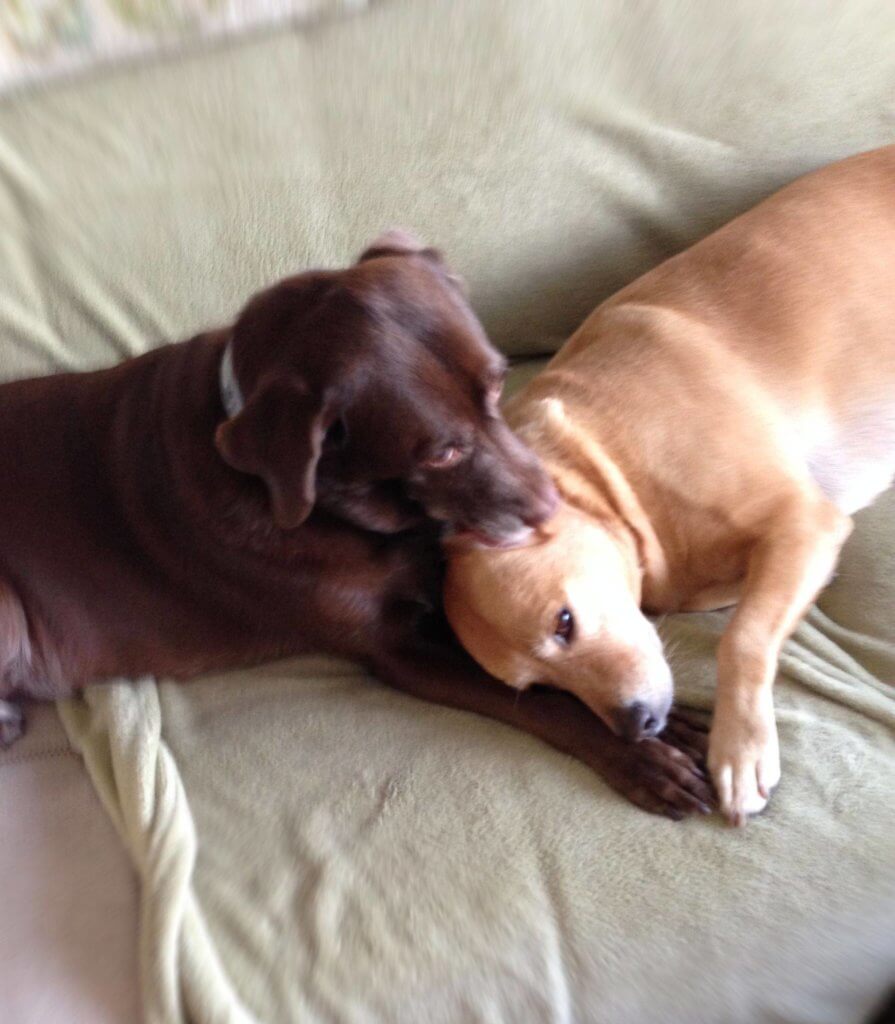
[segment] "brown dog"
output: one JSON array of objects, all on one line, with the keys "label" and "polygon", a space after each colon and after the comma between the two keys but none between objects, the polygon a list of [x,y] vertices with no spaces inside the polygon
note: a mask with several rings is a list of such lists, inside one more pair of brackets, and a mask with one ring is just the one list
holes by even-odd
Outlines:
[{"label": "brown dog", "polygon": [[545,462],[565,502],[539,542],[513,551],[459,550],[449,569],[445,609],[462,642],[484,667],[517,688],[545,680],[573,691],[620,733],[635,739],[660,730],[671,701],[672,681],[657,634],[640,609],[655,613],[738,606],[719,646],[717,699],[708,758],[724,812],[734,822],[762,809],[781,774],[771,691],[781,646],[832,572],[856,511],[890,485],[895,467],[895,146],[856,157],[807,176],[626,288],[597,309],[543,372],[507,409],[508,420]]},{"label": "brown dog", "polygon": [[554,511],[555,493],[541,466],[500,419],[497,404],[505,369],[438,254],[399,232],[379,238],[347,271],[311,272],[284,281],[251,301],[232,327],[159,349],[105,371],[15,382],[0,388],[0,732],[10,742],[21,728],[21,712],[9,697],[57,698],[95,680],[149,673],[180,678],[306,651],[330,652],[361,660],[400,689],[517,724],[590,763],[641,804],[673,814],[695,808],[706,792],[688,756],[660,742],[646,753],[612,740],[586,710],[561,694],[543,694],[519,705],[435,630],[427,634],[425,612],[441,600],[436,523],[472,531],[496,543],[515,540]]}]

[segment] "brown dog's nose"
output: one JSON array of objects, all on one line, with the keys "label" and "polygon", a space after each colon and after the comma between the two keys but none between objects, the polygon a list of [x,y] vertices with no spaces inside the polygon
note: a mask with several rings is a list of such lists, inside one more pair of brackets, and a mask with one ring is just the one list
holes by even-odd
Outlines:
[{"label": "brown dog's nose", "polygon": [[656,736],[665,726],[666,712],[653,708],[643,701],[633,701],[614,710],[611,714],[614,729],[619,736],[628,741],[636,741],[644,738]]}]

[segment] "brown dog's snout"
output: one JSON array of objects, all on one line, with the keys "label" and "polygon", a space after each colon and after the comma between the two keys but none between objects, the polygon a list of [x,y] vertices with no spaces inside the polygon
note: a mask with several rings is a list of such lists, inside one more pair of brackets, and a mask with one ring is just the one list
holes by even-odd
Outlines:
[{"label": "brown dog's snout", "polygon": [[554,483],[538,458],[514,435],[507,430],[507,442],[505,456],[509,465],[513,467],[516,502],[515,513],[520,521],[527,527],[536,528],[551,518],[558,508],[559,498]]},{"label": "brown dog's snout", "polygon": [[559,505],[559,496],[553,483],[546,473],[541,472],[529,496],[530,507],[528,512],[522,518],[525,525],[534,528],[538,527],[553,517]]},{"label": "brown dog's snout", "polygon": [[668,705],[657,706],[643,701],[636,700],[627,703],[610,712],[611,726],[616,733],[624,739],[632,742],[658,735],[664,729],[667,719]]}]

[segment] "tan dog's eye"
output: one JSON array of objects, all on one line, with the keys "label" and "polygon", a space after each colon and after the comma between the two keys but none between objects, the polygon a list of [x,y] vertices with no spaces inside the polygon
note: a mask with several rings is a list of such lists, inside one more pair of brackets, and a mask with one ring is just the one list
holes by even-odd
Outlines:
[{"label": "tan dog's eye", "polygon": [[449,445],[426,459],[423,463],[424,467],[430,469],[445,469],[455,465],[463,458],[465,453],[457,446],[453,445]]},{"label": "tan dog's eye", "polygon": [[570,610],[565,607],[561,609],[556,618],[554,632],[554,637],[558,640],[565,644],[569,644],[573,638],[575,625],[574,617]]}]

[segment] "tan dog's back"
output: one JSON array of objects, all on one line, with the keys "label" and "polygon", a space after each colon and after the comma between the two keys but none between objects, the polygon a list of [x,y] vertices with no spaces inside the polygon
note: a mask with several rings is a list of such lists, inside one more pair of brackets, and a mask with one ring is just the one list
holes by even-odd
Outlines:
[{"label": "tan dog's back", "polygon": [[[889,339],[887,369],[895,369],[895,145],[836,163],[794,183],[618,292],[595,311],[553,361],[554,368],[565,365],[592,341],[603,320],[632,313],[634,307],[682,315],[726,348],[725,359],[735,356],[751,366],[754,373],[786,403],[806,398],[800,385],[808,378],[837,397],[862,396],[874,357],[868,353],[867,336]],[[848,358],[856,376],[842,376],[838,359]],[[833,358],[825,364],[818,362],[818,340]],[[698,339],[693,343],[701,356],[706,354]]]},{"label": "tan dog's back", "polygon": [[[713,493],[719,506],[742,491],[742,461],[730,459],[732,446],[754,449],[760,427],[794,468],[807,467],[831,498],[848,513],[866,504],[888,484],[867,462],[878,465],[881,451],[895,448],[895,145],[830,166],[789,187],[628,286],[597,309],[537,379],[508,406],[508,418],[529,439],[537,434],[535,402],[548,396],[563,401],[568,418],[603,444],[633,482],[653,478],[657,506],[662,488]],[[729,492],[724,469],[737,462]]]}]

